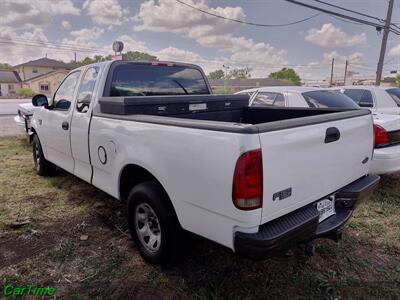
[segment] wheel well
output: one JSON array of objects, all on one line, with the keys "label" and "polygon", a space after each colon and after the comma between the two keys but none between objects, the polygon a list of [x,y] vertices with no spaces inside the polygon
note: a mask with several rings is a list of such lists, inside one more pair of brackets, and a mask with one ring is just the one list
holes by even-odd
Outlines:
[{"label": "wheel well", "polygon": [[137,165],[131,164],[126,166],[125,166],[121,173],[120,177],[119,186],[120,196],[121,200],[126,201],[130,191],[133,187],[140,183],[148,181],[156,181],[162,186],[160,182],[147,170]]}]

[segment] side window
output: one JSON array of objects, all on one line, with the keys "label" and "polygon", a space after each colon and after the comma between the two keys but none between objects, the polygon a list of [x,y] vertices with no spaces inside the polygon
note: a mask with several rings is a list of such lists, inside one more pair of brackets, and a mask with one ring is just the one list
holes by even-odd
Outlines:
[{"label": "side window", "polygon": [[61,85],[60,85],[53,98],[53,107],[60,110],[69,110],[78,81],[80,75],[80,71],[79,71],[72,73],[65,78]]},{"label": "side window", "polygon": [[89,109],[90,105],[93,95],[95,85],[98,75],[99,71],[99,67],[90,67],[85,73],[78,91],[76,108],[78,112],[82,113],[86,113]]},{"label": "side window", "polygon": [[349,97],[354,101],[361,107],[373,107],[373,100],[371,92],[369,90],[361,89],[346,89],[345,91],[344,89],[344,94]]},{"label": "side window", "polygon": [[277,94],[276,98],[273,104],[275,106],[284,107],[285,105],[285,99],[283,95],[284,94]]},{"label": "side window", "polygon": [[253,102],[252,106],[272,106],[274,102],[277,95],[276,93],[264,92],[259,92],[256,96]]},{"label": "side window", "polygon": [[267,92],[262,92],[258,93],[253,102],[253,106],[285,106],[285,100],[283,94]]}]

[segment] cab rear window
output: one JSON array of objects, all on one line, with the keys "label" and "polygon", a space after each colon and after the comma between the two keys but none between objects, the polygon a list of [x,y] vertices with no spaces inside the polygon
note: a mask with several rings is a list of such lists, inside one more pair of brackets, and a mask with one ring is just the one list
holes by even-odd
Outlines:
[{"label": "cab rear window", "polygon": [[322,90],[318,91],[313,91],[301,93],[310,107],[315,108],[359,108],[359,106],[351,99],[343,94],[333,91],[327,91]]},{"label": "cab rear window", "polygon": [[175,66],[131,63],[119,65],[114,68],[110,88],[110,96],[147,96],[170,95],[180,95],[209,94],[209,90],[202,73],[198,69],[184,66]]}]

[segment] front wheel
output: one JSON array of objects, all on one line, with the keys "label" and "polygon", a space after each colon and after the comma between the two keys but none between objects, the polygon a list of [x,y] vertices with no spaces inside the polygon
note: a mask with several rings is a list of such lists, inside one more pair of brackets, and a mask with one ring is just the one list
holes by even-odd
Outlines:
[{"label": "front wheel", "polygon": [[41,145],[37,135],[35,134],[32,141],[33,158],[35,169],[37,174],[41,176],[51,175],[55,172],[56,166],[50,162],[45,159]]},{"label": "front wheel", "polygon": [[181,249],[180,244],[181,234],[181,230],[173,208],[167,195],[161,186],[156,182],[151,181],[139,184],[132,189],[128,197],[128,221],[130,233],[135,242],[137,248],[142,257],[151,264],[166,266],[176,264]]}]

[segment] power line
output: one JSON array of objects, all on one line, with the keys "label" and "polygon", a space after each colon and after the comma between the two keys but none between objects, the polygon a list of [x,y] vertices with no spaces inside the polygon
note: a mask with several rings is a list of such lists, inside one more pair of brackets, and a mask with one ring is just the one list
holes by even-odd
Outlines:
[{"label": "power line", "polygon": [[354,13],[352,14],[357,14],[366,17],[371,18],[383,23],[384,21],[383,19],[373,16],[363,13],[352,10],[344,7],[332,4],[324,1],[318,0],[312,0],[314,1],[323,4],[349,12]]},{"label": "power line", "polygon": [[365,24],[360,23],[347,20],[333,15],[328,15],[331,17],[341,21],[344,22],[356,25],[367,25]]},{"label": "power line", "polygon": [[265,24],[250,22],[248,22],[236,19],[225,17],[197,7],[180,0],[174,0],[177,2],[181,4],[191,8],[208,15],[216,17],[221,19],[239,23],[247,25],[249,25],[261,27],[283,27],[297,24],[303,22],[307,21],[320,15],[322,13],[318,13],[306,18],[292,22],[288,23],[280,24]]},{"label": "power line", "polygon": [[305,3],[294,0],[284,0],[290,3],[302,6],[328,14],[332,15],[360,23],[374,27],[378,30],[383,29],[387,27],[390,31],[398,35],[400,35],[400,31],[392,28],[390,26],[383,24],[376,23],[369,21],[350,16],[346,15],[340,13],[315,6]]},{"label": "power line", "polygon": [[17,44],[37,46],[40,45],[44,47],[51,48],[58,48],[62,49],[78,51],[85,52],[106,52],[103,50],[99,50],[98,48],[88,47],[84,47],[82,46],[65,43],[48,42],[48,41],[35,40],[20,38],[10,38],[0,37],[4,44],[5,43],[9,42],[7,43]]}]

